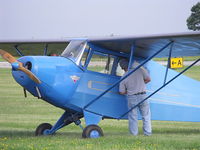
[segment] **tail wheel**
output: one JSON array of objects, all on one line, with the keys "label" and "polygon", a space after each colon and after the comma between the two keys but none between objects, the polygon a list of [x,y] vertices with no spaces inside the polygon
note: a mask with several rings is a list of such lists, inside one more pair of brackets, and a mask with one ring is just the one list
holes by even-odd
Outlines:
[{"label": "tail wheel", "polygon": [[98,138],[102,136],[103,136],[103,132],[101,128],[99,126],[95,125],[89,125],[83,130],[82,137],[85,138]]},{"label": "tail wheel", "polygon": [[44,132],[44,131],[48,129],[49,131],[52,127],[52,125],[48,123],[44,123],[40,124],[37,128],[35,132],[35,135],[38,136],[45,135]]}]

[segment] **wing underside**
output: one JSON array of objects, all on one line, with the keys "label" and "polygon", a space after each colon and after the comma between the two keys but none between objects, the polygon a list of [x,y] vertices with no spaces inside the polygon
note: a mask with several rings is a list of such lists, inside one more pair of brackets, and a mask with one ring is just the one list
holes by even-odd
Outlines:
[{"label": "wing underside", "polygon": [[146,58],[150,56],[163,47],[172,41],[174,41],[173,42],[172,46],[169,46],[163,51],[155,57],[167,57],[169,54],[169,49],[172,48],[172,55],[173,57],[182,56],[200,56],[200,32],[188,32],[186,33],[169,34],[151,35],[127,36],[120,36],[98,37],[88,37],[80,38],[82,37],[74,38],[50,39],[33,39],[29,40],[25,39],[19,40],[0,40],[0,48],[3,48],[1,44],[7,44],[12,46],[20,44],[36,44],[40,43],[45,44],[53,44],[57,43],[58,45],[62,43],[69,43],[70,41],[77,40],[87,41],[95,45],[105,49],[117,52],[130,53],[131,46],[134,44],[135,48],[135,56]]},{"label": "wing underside", "polygon": [[134,43],[135,47],[135,54],[136,56],[145,58],[150,56],[156,52],[157,51],[161,49],[169,43],[172,42],[174,43],[169,46],[161,53],[156,56],[157,57],[168,57],[169,55],[169,49],[172,48],[172,56],[176,57],[179,56],[200,56],[200,34],[184,35],[185,34],[182,35],[176,35],[160,36],[154,37],[154,36],[139,38],[141,37],[132,38],[122,39],[99,41],[93,41],[92,43],[100,47],[114,51],[127,53],[131,53],[130,52],[131,47]]}]

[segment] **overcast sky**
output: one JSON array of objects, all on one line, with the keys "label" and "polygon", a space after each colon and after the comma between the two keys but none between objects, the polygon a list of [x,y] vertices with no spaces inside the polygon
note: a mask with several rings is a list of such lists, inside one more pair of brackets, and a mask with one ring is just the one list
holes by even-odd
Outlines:
[{"label": "overcast sky", "polygon": [[186,20],[191,13],[190,8],[198,2],[198,0],[0,0],[0,39],[6,39],[35,38],[33,39],[42,38],[60,38],[69,37],[92,36],[123,35],[121,36],[129,35],[170,33],[179,32],[187,32]]}]

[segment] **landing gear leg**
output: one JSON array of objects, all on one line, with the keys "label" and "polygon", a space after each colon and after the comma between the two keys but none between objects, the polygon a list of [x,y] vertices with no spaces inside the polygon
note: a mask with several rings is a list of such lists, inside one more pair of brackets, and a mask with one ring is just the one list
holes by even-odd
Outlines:
[{"label": "landing gear leg", "polygon": [[50,124],[46,123],[40,124],[37,128],[35,132],[36,137],[37,136],[44,135],[49,135],[53,134],[58,130],[62,128],[67,125],[71,124],[73,121],[76,125],[76,122],[80,121],[80,119],[84,116],[81,114],[77,114],[76,112],[76,114],[71,112],[65,111],[64,113],[56,123],[53,127]]}]

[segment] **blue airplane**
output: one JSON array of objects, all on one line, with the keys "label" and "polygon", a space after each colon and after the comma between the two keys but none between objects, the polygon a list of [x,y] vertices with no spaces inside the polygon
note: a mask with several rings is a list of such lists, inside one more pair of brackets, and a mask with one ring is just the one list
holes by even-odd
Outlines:
[{"label": "blue airplane", "polygon": [[[104,119],[127,119],[128,112],[135,108],[137,105],[128,110],[127,104],[125,96],[118,93],[118,86],[121,81],[141,67],[146,68],[150,73],[152,80],[147,86],[147,96],[142,102],[149,99],[151,108],[152,120],[185,121],[200,122],[200,104],[200,82],[182,75],[186,71],[200,60],[199,58],[191,65],[179,73],[170,68],[170,60],[172,57],[187,56],[200,56],[200,32],[190,32],[188,33],[153,35],[122,37],[114,37],[116,36],[97,38],[77,38],[61,40],[46,40],[41,41],[37,40],[25,41],[0,41],[1,44],[6,43],[11,45],[15,45],[21,43],[42,43],[46,44],[51,43],[68,43],[67,47],[60,56],[23,56],[16,60],[13,56],[4,50],[0,50],[0,55],[12,65],[12,74],[17,83],[24,87],[24,92],[28,91],[34,96],[39,98],[51,104],[64,110],[63,114],[53,126],[48,123],[43,123],[38,126],[35,132],[35,136],[44,135],[49,135],[53,134],[58,130],[72,123],[79,125],[83,129],[82,138],[97,138],[103,136],[103,131],[97,124]],[[129,73],[122,78],[123,72],[119,65],[119,61],[124,58],[129,60]],[[151,59],[157,57],[168,57],[168,65],[164,67]],[[132,64],[136,59],[139,63],[135,69],[131,69]],[[84,118],[86,125],[85,129],[81,125],[80,118]],[[19,54],[22,55],[20,50],[16,49]],[[48,52],[46,48],[45,54]]]}]

